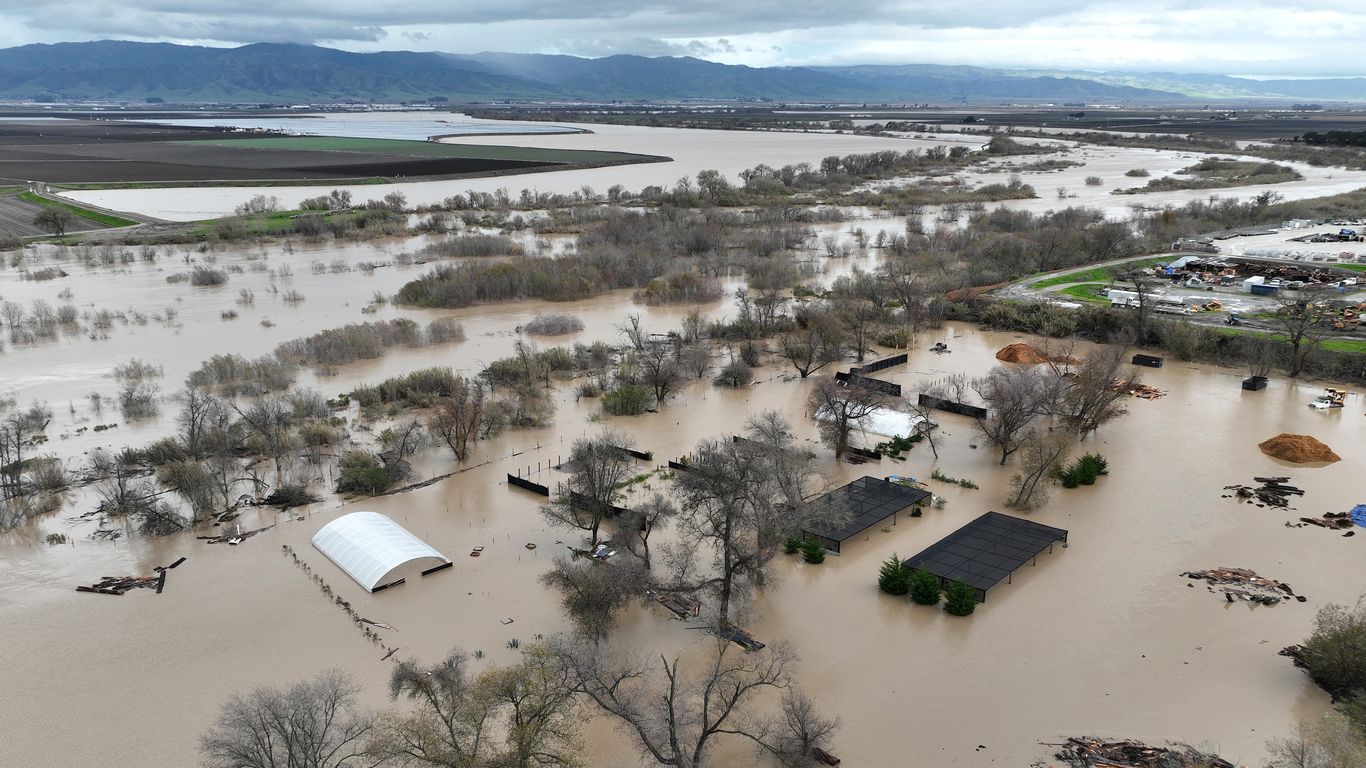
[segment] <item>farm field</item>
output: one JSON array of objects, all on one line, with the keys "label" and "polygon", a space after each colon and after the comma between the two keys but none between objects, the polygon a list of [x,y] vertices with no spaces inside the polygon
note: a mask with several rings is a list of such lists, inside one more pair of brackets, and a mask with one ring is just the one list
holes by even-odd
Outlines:
[{"label": "farm field", "polygon": [[0,128],[0,183],[19,184],[39,183],[102,187],[157,183],[161,185],[266,183],[287,180],[295,183],[443,178],[496,175],[568,167],[594,167],[661,160],[653,155],[518,147],[494,147],[398,140],[270,136],[208,128],[165,127],[122,122],[72,121],[14,122]]}]

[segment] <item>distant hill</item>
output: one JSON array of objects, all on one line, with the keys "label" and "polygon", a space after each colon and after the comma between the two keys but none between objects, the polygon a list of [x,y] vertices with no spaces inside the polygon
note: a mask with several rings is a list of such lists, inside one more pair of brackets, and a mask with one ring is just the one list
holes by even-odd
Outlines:
[{"label": "distant hill", "polygon": [[611,56],[597,59],[558,55],[483,53],[468,55],[408,52],[352,53],[317,46],[265,44],[220,48],[112,41],[0,48],[0,97],[138,101],[155,97],[170,102],[420,101],[439,96],[451,101],[540,100],[663,100],[686,99],[873,102],[987,102],[1173,103],[1193,99],[1293,99],[1366,101],[1366,79],[1256,81],[1231,77],[1175,74],[1024,70],[929,65],[760,68],[721,64],[688,57]]}]

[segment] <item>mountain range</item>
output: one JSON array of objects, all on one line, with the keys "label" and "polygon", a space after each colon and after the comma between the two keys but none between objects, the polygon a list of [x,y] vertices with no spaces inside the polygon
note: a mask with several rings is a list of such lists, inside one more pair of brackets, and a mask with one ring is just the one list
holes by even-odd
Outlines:
[{"label": "mountain range", "polygon": [[1179,103],[1194,100],[1276,101],[1281,100],[1366,101],[1366,78],[1299,80],[1255,80],[1223,76],[1160,73],[1022,70],[930,65],[791,67],[760,68],[716,63],[689,57],[649,57],[626,55],[591,58],[562,55],[492,53],[454,54],[403,51],[356,53],[309,45],[259,44],[222,48],[116,41],[25,45],[0,50],[0,99],[214,102],[423,101],[437,98],[452,101],[636,101],[683,100],[857,101],[878,103],[955,102]]}]

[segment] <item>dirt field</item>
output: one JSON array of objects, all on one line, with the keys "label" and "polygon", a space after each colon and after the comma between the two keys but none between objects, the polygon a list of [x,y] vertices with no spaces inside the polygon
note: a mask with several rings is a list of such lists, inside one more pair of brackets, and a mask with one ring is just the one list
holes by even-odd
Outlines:
[{"label": "dirt field", "polygon": [[409,141],[307,137],[266,137],[207,128],[181,128],[119,122],[70,121],[14,122],[0,126],[0,183],[111,184],[309,180],[444,178],[523,172],[567,166],[598,166],[651,161],[659,158],[625,153],[476,146]]}]

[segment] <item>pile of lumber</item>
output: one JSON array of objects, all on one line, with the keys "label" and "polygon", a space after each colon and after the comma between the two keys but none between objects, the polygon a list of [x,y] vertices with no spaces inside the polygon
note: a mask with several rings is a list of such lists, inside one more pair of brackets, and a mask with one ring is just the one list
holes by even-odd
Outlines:
[{"label": "pile of lumber", "polygon": [[167,566],[158,566],[153,569],[157,576],[103,576],[100,581],[92,585],[78,585],[75,589],[79,592],[121,596],[130,590],[141,588],[152,588],[160,595],[164,587],[168,571],[177,567],[185,561],[186,557],[181,557]]},{"label": "pile of lumber", "polygon": [[1055,757],[1067,764],[1079,768],[1237,768],[1234,764],[1215,755],[1202,753],[1185,744],[1173,744],[1168,747],[1154,747],[1130,740],[1113,742],[1091,737],[1069,738]]},{"label": "pile of lumber", "polygon": [[1165,396],[1165,392],[1152,386],[1136,382],[1116,379],[1111,382],[1110,389],[1123,392],[1131,396],[1147,400],[1155,400]]},{"label": "pile of lumber", "polygon": [[1263,577],[1248,569],[1222,567],[1208,570],[1189,571],[1180,574],[1184,577],[1206,581],[1210,592],[1223,593],[1227,602],[1244,601],[1264,605],[1275,605],[1287,596],[1294,597],[1302,603],[1307,599],[1302,596],[1296,596],[1289,584]]},{"label": "pile of lumber", "polygon": [[1318,518],[1301,517],[1300,521],[1305,524],[1321,527],[1333,530],[1343,530],[1353,528],[1354,524],[1348,513],[1335,513],[1329,512]]},{"label": "pile of lumber", "polygon": [[[1255,500],[1262,505],[1283,508],[1289,507],[1289,496],[1302,496],[1305,492],[1297,487],[1285,484],[1291,479],[1287,477],[1253,477],[1254,481],[1261,484],[1260,486],[1230,485],[1223,490],[1231,490],[1240,499],[1251,501]],[[1227,493],[1224,498],[1231,497]]]}]

